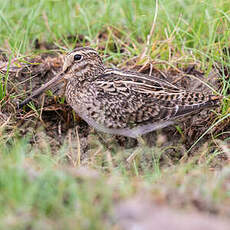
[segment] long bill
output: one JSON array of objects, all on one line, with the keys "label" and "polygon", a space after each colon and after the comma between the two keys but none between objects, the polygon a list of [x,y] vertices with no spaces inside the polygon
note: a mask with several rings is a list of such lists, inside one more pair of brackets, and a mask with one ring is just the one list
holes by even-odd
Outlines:
[{"label": "long bill", "polygon": [[29,103],[32,99],[37,97],[45,91],[51,88],[57,84],[62,80],[63,80],[64,76],[64,73],[63,72],[57,75],[57,76],[53,78],[48,82],[46,83],[42,86],[33,92],[32,95],[27,98],[19,104],[18,108],[21,108],[25,105]]}]

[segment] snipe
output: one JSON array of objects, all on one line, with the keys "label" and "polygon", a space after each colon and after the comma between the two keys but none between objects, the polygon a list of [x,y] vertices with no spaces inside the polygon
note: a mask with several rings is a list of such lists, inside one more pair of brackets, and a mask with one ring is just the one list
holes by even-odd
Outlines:
[{"label": "snipe", "polygon": [[177,87],[166,81],[136,72],[132,72],[116,69],[106,68],[97,52],[94,49],[87,47],[75,49],[66,55],[62,73],[57,76],[36,91],[19,105],[21,107],[26,104],[32,99],[53,86],[63,79],[66,83],[65,95],[67,101],[79,116],[89,124],[98,130],[103,132],[131,137],[135,138],[151,131],[165,127],[172,124],[180,118],[192,113],[208,108],[216,106],[220,103],[221,96],[209,95],[199,92],[190,92]]}]

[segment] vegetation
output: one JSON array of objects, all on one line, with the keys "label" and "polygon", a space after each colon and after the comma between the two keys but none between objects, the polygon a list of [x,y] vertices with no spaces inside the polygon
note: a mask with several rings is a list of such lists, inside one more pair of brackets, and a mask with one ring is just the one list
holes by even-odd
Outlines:
[{"label": "vegetation", "polygon": [[[161,0],[157,6],[154,0],[133,1],[127,0],[80,0],[76,1],[72,0],[0,0],[0,45],[1,49],[0,68],[6,63],[5,70],[0,77],[0,229],[120,229],[116,208],[123,201],[139,197],[159,205],[165,205],[171,209],[191,211],[215,215],[225,218],[230,216],[229,206],[230,202],[229,183],[230,169],[229,165],[230,149],[230,103],[229,99],[230,85],[230,51],[229,47],[230,27],[230,0],[174,0]],[[176,134],[175,140],[171,140],[163,130],[156,133],[153,145],[130,143],[131,148],[126,146],[128,141],[87,131],[88,127],[72,114],[71,108],[65,107],[63,114],[69,114],[74,124],[70,125],[62,121],[66,127],[65,132],[50,132],[59,128],[58,109],[41,110],[41,104],[34,104],[22,111],[17,111],[16,102],[26,97],[22,82],[19,87],[17,80],[18,74],[10,72],[12,64],[18,68],[29,63],[38,66],[32,59],[40,55],[53,57],[64,53],[77,45],[88,45],[98,48],[107,65],[116,66],[123,68],[146,66],[150,63],[153,67],[162,71],[180,72],[192,66],[200,73],[204,73],[203,83],[212,76],[218,77],[218,85],[213,85],[211,79],[208,86],[216,93],[224,96],[222,107],[212,115],[211,124],[204,130],[199,131],[199,127],[191,131],[187,131],[182,126],[172,127],[169,131]],[[51,93],[44,101],[54,100]],[[65,106],[62,98],[56,106]],[[31,75],[23,73],[24,80]],[[33,87],[32,79],[27,86]]]}]

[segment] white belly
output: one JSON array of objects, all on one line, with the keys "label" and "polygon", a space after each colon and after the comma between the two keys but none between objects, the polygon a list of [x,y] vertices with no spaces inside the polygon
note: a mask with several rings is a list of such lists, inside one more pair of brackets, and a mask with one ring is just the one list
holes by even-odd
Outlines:
[{"label": "white belly", "polygon": [[117,128],[119,129],[112,128],[108,128],[96,122],[96,121],[89,117],[84,115],[81,113],[77,112],[78,115],[91,126],[95,128],[96,130],[107,133],[112,134],[125,136],[129,137],[136,138],[139,136],[143,135],[152,131],[160,129],[168,126],[173,124],[174,123],[173,121],[169,121],[157,122],[148,124],[140,125],[136,127],[132,128]]}]

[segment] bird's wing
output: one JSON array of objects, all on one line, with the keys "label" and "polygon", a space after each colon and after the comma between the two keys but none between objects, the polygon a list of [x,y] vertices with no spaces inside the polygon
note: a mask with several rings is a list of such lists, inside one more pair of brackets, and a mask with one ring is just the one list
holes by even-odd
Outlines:
[{"label": "bird's wing", "polygon": [[184,90],[177,87],[167,81],[152,77],[147,75],[134,72],[117,70],[115,69],[107,69],[104,75],[97,78],[96,83],[107,90],[124,91],[130,90],[141,93],[146,94],[175,93],[175,94],[179,93],[184,92]]},{"label": "bird's wing", "polygon": [[108,69],[104,75],[97,78],[95,82],[99,92],[101,91],[113,100],[123,100],[123,107],[128,106],[130,107],[130,111],[141,115],[145,114],[145,120],[151,119],[158,120],[168,120],[183,116],[200,110],[204,108],[216,105],[219,99],[217,96],[207,95],[197,92],[188,92],[185,90],[177,87],[166,81],[142,74],[117,70],[113,69]]}]

